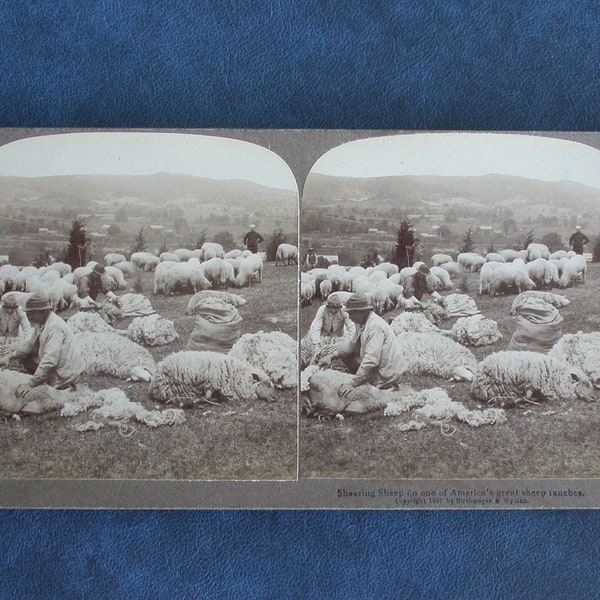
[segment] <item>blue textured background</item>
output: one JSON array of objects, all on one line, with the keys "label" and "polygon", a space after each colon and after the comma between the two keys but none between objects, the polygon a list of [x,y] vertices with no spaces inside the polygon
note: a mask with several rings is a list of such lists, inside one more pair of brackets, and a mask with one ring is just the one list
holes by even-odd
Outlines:
[{"label": "blue textured background", "polygon": [[[189,1],[0,2],[0,127],[213,127],[599,130],[599,13],[596,2],[506,1],[476,2],[349,2],[306,0],[299,2]],[[594,511],[408,513],[2,511],[0,515],[0,598],[124,597],[307,598],[537,598],[598,598],[599,515]]]}]

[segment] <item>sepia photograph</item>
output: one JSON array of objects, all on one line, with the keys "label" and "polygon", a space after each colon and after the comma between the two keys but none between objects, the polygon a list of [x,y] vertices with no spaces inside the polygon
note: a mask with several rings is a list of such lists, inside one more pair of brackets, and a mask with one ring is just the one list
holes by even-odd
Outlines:
[{"label": "sepia photograph", "polygon": [[288,480],[297,476],[297,424],[298,188],[292,172],[282,158],[260,145],[213,135],[143,131],[23,132],[5,129],[0,148],[0,304],[0,455],[1,479]]},{"label": "sepia photograph", "polygon": [[305,180],[301,208],[301,383],[300,476],[307,478],[426,479],[490,479],[599,478],[600,456],[595,433],[600,425],[600,314],[596,300],[600,291],[600,142],[598,134],[558,134],[434,132],[377,136],[341,144],[319,157]]}]

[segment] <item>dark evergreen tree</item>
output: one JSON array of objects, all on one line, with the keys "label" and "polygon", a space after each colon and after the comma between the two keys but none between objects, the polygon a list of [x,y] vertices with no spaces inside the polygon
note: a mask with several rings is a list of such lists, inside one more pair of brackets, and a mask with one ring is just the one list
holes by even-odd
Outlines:
[{"label": "dark evergreen tree", "polygon": [[473,239],[473,232],[471,226],[469,228],[463,237],[461,245],[459,249],[459,253],[472,252],[475,246]]},{"label": "dark evergreen tree", "polygon": [[527,233],[525,239],[523,243],[523,249],[527,249],[528,245],[534,242],[534,229],[530,229]]},{"label": "dark evergreen tree", "polygon": [[142,252],[146,250],[146,241],[144,235],[144,227],[141,227],[137,234],[135,238],[131,249],[132,253],[135,252]]},{"label": "dark evergreen tree", "polygon": [[415,252],[418,241],[414,233],[410,219],[404,219],[401,224],[397,234],[397,239],[395,249],[395,262],[399,269],[412,265],[414,261]]},{"label": "dark evergreen tree", "polygon": [[266,253],[267,253],[267,260],[271,261],[275,261],[277,249],[280,243],[286,243],[286,236],[281,228],[274,229],[268,242]]},{"label": "dark evergreen tree", "polygon": [[68,245],[63,260],[74,269],[87,264],[89,256],[90,240],[87,234],[84,222],[80,219],[75,219],[72,223]]}]

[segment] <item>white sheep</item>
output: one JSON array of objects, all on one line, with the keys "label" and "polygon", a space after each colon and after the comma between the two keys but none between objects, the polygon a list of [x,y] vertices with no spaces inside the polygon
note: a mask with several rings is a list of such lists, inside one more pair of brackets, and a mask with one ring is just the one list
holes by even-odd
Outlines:
[{"label": "white sheep", "polygon": [[136,343],[146,346],[154,346],[165,345],[177,340],[179,336],[175,329],[173,321],[166,319],[155,313],[144,317],[136,317],[129,325],[126,332],[128,337]]},{"label": "white sheep", "polygon": [[104,264],[108,266],[116,265],[116,264],[127,261],[126,257],[122,254],[116,253],[109,253],[104,256]]},{"label": "white sheep", "polygon": [[484,265],[482,267],[479,274],[479,295],[489,294],[491,293],[492,279],[492,274],[494,270],[504,264],[503,262],[499,262],[491,261],[493,262],[488,262]]},{"label": "white sheep", "polygon": [[257,254],[252,254],[248,256],[241,262],[238,274],[235,280],[235,286],[240,287],[251,286],[253,281],[257,281],[258,283],[262,283],[263,262],[261,256]]},{"label": "white sheep", "polygon": [[430,273],[434,275],[443,283],[443,289],[447,291],[452,290],[453,286],[453,282],[451,280],[449,272],[443,268],[439,266],[434,266],[430,268]]},{"label": "white sheep", "polygon": [[328,278],[329,274],[328,269],[324,268],[313,268],[306,272],[306,274],[314,278],[318,287],[320,282]]},{"label": "white sheep", "polygon": [[235,278],[239,272],[239,270],[242,260],[241,258],[229,258],[225,257],[225,261],[231,265],[233,269],[234,277]]},{"label": "white sheep", "polygon": [[527,257],[526,261],[530,262],[539,258],[543,258],[547,260],[550,258],[550,252],[547,246],[543,244],[535,243],[530,243],[527,247]]},{"label": "white sheep", "polygon": [[446,271],[451,275],[459,275],[461,274],[463,270],[461,266],[456,262],[447,262],[449,263],[444,263],[440,265],[439,266]]},{"label": "white sheep", "polygon": [[169,253],[175,255],[178,259],[168,258],[164,260],[175,260],[181,262],[187,261],[194,256],[193,250],[183,248],[179,248]]},{"label": "white sheep", "polygon": [[115,280],[116,284],[118,290],[123,290],[127,288],[127,283],[124,276],[123,272],[119,269],[113,266],[105,266],[105,272]]},{"label": "white sheep", "polygon": [[128,261],[117,263],[111,266],[121,271],[124,275],[133,276],[137,273],[137,268],[133,263]]},{"label": "white sheep", "polygon": [[560,339],[547,354],[574,367],[581,369],[590,380],[595,388],[600,388],[600,332],[593,332],[587,333],[579,332],[575,334],[565,334]]},{"label": "white sheep", "polygon": [[532,290],[535,286],[535,282],[532,281],[524,270],[515,264],[516,260],[511,263],[507,263],[502,265],[494,270],[491,275],[490,294],[493,295],[504,293],[509,290],[516,290],[519,294],[524,290]]},{"label": "white sheep", "polygon": [[211,282],[205,277],[201,269],[195,267],[187,262],[182,263],[177,263],[167,270],[164,286],[164,291],[165,295],[175,294],[179,291],[187,292],[191,289],[195,294],[198,290],[211,289]]},{"label": "white sheep", "polygon": [[498,262],[503,263],[507,262],[505,258],[502,254],[493,252],[489,252],[491,253],[486,254],[485,261],[486,259],[486,263],[493,262]]},{"label": "white sheep", "polygon": [[326,280],[321,281],[319,287],[319,294],[322,300],[326,300],[329,295],[331,294],[332,290],[332,284],[330,280],[326,279]]},{"label": "white sheep", "polygon": [[231,356],[209,351],[181,351],[168,356],[157,365],[155,374],[151,382],[149,392],[151,398],[158,401],[183,405],[193,405],[204,400],[221,400],[233,402],[251,402],[257,400],[274,400],[273,386],[265,373]]},{"label": "white sheep", "polygon": [[161,293],[165,293],[167,278],[167,274],[170,269],[180,263],[177,261],[166,261],[160,263],[156,268],[154,274],[154,279],[153,281],[154,285],[153,292],[155,295]]},{"label": "white sheep", "polygon": [[471,272],[476,272],[480,270],[482,266],[486,263],[486,259],[482,256],[476,253],[470,252],[465,253],[460,253],[457,257],[456,261],[462,268]]},{"label": "white sheep", "polygon": [[480,346],[493,344],[502,339],[503,337],[496,322],[490,319],[485,317],[481,314],[477,314],[469,317],[460,317],[453,326],[450,333],[453,339],[460,344],[470,346]]},{"label": "white sheep", "polygon": [[66,322],[74,333],[77,333],[85,331],[97,333],[112,333],[122,335],[126,335],[126,331],[120,331],[114,328],[105,321],[97,312],[87,311],[82,311],[74,313]]},{"label": "white sheep", "polygon": [[374,267],[374,272],[383,271],[386,275],[386,279],[398,273],[399,270],[397,265],[389,262],[385,262],[379,264]]},{"label": "white sheep", "polygon": [[454,260],[451,255],[440,253],[434,254],[431,258],[431,262],[433,266],[440,266],[444,264],[453,262]]},{"label": "white sheep", "polygon": [[276,258],[275,263],[276,267],[280,261],[282,265],[291,265],[292,263],[297,264],[298,262],[298,249],[295,245],[284,243],[280,243],[276,251]]},{"label": "white sheep", "polygon": [[137,268],[147,272],[149,271],[153,271],[160,262],[160,259],[156,256],[148,252],[136,252],[131,255],[130,260]]},{"label": "white sheep", "polygon": [[563,250],[559,250],[550,254],[550,260],[559,260],[563,258],[567,258],[567,251]]},{"label": "white sheep", "polygon": [[134,378],[149,381],[155,369],[154,359],[148,350],[119,334],[109,332],[99,333],[84,331],[75,334],[74,339],[85,364],[84,374],[91,375],[102,373],[123,379]]},{"label": "white sheep", "polygon": [[162,252],[159,256],[159,257],[161,263],[167,261],[176,262],[180,262],[180,259],[181,260],[179,256],[173,252]]},{"label": "white sheep", "polygon": [[568,259],[565,263],[562,274],[559,281],[559,285],[562,289],[576,284],[580,279],[585,285],[587,270],[587,263],[585,258],[581,255],[576,254]]},{"label": "white sheep", "polygon": [[468,381],[472,381],[472,374],[477,364],[477,360],[471,351],[446,336],[435,333],[400,333],[396,338],[402,362],[403,373],[410,374],[431,374],[442,378]]},{"label": "white sheep", "polygon": [[223,287],[227,287],[235,283],[234,267],[223,258],[214,257],[202,263],[201,268],[203,275],[211,282],[212,288]]},{"label": "white sheep", "polygon": [[519,252],[519,251],[512,249],[503,249],[505,250],[501,250],[497,253],[499,254],[504,258],[504,262],[511,262],[520,257],[521,256]]},{"label": "white sheep", "polygon": [[581,370],[557,359],[537,352],[523,351],[502,351],[490,355],[478,364],[471,387],[471,395],[478,400],[503,406],[512,405],[524,400],[537,399],[555,401],[594,400],[594,390],[589,380]]},{"label": "white sheep", "polygon": [[429,321],[422,313],[416,312],[403,312],[396,316],[390,323],[393,332],[397,335],[410,332],[431,333],[441,333],[441,330]]},{"label": "white sheep", "polygon": [[220,258],[224,258],[225,253],[223,248],[221,244],[216,243],[212,242],[204,242],[201,247],[202,255],[202,260],[205,261],[215,257]]},{"label": "white sheep", "polygon": [[72,268],[69,264],[62,262],[57,262],[48,266],[47,270],[53,270],[58,272],[61,278],[68,274],[72,272]]},{"label": "white sheep", "polygon": [[311,303],[316,294],[317,286],[315,277],[306,273],[301,273],[301,305],[305,306]]},{"label": "white sheep", "polygon": [[243,252],[239,249],[232,249],[224,254],[224,258],[227,259],[236,259],[240,257],[242,253]]},{"label": "white sheep", "polygon": [[527,273],[531,280],[535,282],[537,288],[551,288],[559,284],[558,270],[555,264],[543,258],[538,258],[526,264]]},{"label": "white sheep", "polygon": [[228,354],[258,369],[267,375],[275,388],[282,389],[296,388],[298,379],[297,366],[297,342],[291,336],[279,331],[266,332],[260,331],[253,334],[244,334],[233,346]]}]

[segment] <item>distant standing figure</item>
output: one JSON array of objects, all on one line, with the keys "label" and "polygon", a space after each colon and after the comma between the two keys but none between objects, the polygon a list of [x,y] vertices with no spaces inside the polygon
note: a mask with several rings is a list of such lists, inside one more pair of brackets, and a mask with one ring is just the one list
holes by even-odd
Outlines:
[{"label": "distant standing figure", "polygon": [[311,247],[310,247],[307,254],[306,259],[306,265],[311,269],[315,267],[316,267],[317,261],[317,257],[313,248]]},{"label": "distant standing figure", "polygon": [[255,254],[258,252],[258,244],[264,241],[263,237],[259,233],[255,231],[256,225],[252,224],[250,227],[250,231],[247,232],[243,239],[243,243],[248,250]]},{"label": "distant standing figure", "polygon": [[575,233],[572,234],[569,240],[569,243],[572,248],[572,250],[578,254],[583,254],[583,246],[589,242],[589,239],[581,231],[582,227],[577,224]]}]

